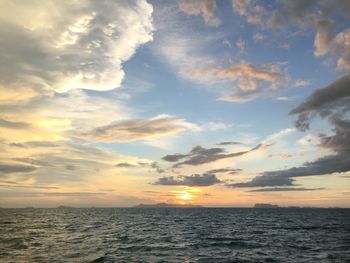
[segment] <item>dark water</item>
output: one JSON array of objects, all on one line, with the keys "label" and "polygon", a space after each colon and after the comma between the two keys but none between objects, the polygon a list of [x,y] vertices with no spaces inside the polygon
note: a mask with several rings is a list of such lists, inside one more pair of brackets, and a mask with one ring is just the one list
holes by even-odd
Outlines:
[{"label": "dark water", "polygon": [[350,209],[186,209],[92,209],[0,209],[0,262],[169,262],[337,262],[350,262]]}]

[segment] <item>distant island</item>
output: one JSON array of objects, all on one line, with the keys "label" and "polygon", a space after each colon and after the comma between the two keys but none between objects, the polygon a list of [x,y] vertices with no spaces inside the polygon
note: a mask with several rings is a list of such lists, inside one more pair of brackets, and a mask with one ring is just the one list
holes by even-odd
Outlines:
[{"label": "distant island", "polygon": [[280,206],[271,204],[263,203],[259,203],[257,204],[256,205],[255,203],[254,208],[280,208],[278,207]]},{"label": "distant island", "polygon": [[176,204],[162,203],[159,203],[155,204],[140,204],[134,207],[135,208],[200,208],[203,207],[199,205],[185,204]]}]

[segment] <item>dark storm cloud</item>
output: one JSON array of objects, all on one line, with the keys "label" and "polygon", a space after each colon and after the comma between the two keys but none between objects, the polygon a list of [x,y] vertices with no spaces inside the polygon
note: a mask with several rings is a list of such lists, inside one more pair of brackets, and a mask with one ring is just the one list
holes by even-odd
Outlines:
[{"label": "dark storm cloud", "polygon": [[199,175],[201,174],[196,174],[188,176],[180,176],[176,177],[172,176],[159,178],[154,184],[155,185],[174,185],[191,186],[195,186],[199,187],[204,186],[209,186],[220,183],[222,182],[213,174],[203,173],[205,174]]},{"label": "dark storm cloud", "polygon": [[260,144],[250,150],[232,153],[225,153],[225,150],[221,148],[205,148],[201,146],[197,146],[193,148],[188,154],[182,154],[166,155],[161,159],[172,162],[176,162],[182,159],[186,159],[183,161],[175,164],[173,167],[179,167],[185,165],[192,165],[194,166],[212,162],[222,159],[240,156],[267,146],[263,144]]},{"label": "dark storm cloud", "polygon": [[301,187],[297,188],[283,187],[275,187],[271,188],[263,188],[246,191],[249,192],[277,192],[294,191],[312,191],[323,190],[326,188],[305,188]]},{"label": "dark storm cloud", "polygon": [[13,164],[8,164],[0,163],[0,173],[8,174],[11,173],[28,173],[33,171],[36,170],[36,167],[27,165]]},{"label": "dark storm cloud", "polygon": [[350,120],[348,119],[350,107],[350,74],[334,82],[325,88],[315,91],[307,100],[291,111],[291,114],[299,114],[295,126],[302,131],[309,129],[310,123],[312,118],[318,115],[322,118],[326,118],[331,126],[333,133],[330,135],[321,134],[318,147],[327,149],[333,151],[334,153],[311,162],[307,162],[300,166],[282,170],[263,172],[261,176],[257,176],[248,182],[232,184],[229,186],[236,187],[254,187],[277,186],[292,186],[295,177],[300,177],[321,175],[325,175],[335,173],[340,173],[350,171]]}]

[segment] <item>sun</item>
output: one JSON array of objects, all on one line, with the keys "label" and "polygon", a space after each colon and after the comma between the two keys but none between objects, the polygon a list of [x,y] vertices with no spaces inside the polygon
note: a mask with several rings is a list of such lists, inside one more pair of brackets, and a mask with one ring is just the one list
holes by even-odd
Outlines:
[{"label": "sun", "polygon": [[189,201],[193,199],[193,197],[190,193],[186,192],[181,193],[178,197],[180,199],[184,201]]},{"label": "sun", "polygon": [[182,204],[187,204],[194,201],[198,198],[202,191],[200,189],[191,187],[187,187],[180,190],[174,190],[170,191],[171,193],[175,198],[177,203]]}]

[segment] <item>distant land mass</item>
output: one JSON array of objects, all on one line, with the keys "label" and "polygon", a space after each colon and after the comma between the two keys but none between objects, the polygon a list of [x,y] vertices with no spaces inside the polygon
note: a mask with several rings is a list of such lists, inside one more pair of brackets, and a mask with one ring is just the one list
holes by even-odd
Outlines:
[{"label": "distant land mass", "polygon": [[257,203],[259,204],[255,204],[254,207],[255,208],[280,208],[278,207],[280,206],[266,203]]},{"label": "distant land mass", "polygon": [[185,204],[176,204],[162,203],[159,203],[155,204],[140,204],[134,207],[137,208],[199,208],[204,207],[199,205]]}]

